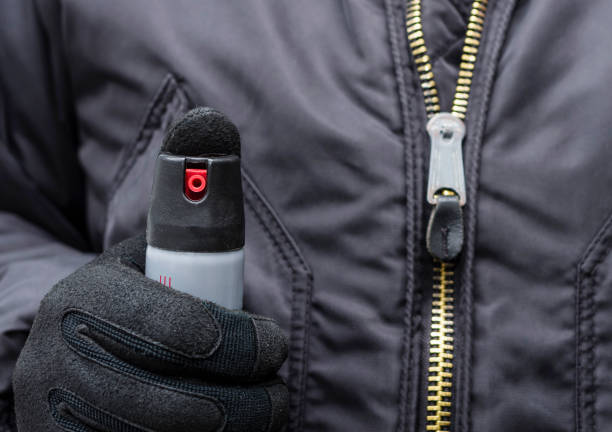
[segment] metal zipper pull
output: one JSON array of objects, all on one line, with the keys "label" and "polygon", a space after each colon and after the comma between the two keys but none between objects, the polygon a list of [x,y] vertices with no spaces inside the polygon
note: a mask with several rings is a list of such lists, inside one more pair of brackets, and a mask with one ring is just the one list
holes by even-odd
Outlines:
[{"label": "metal zipper pull", "polygon": [[462,250],[463,242],[463,217],[461,207],[466,203],[465,180],[462,152],[462,143],[465,133],[465,127],[463,121],[451,113],[440,113],[431,117],[427,125],[431,146],[427,199],[430,204],[434,205],[427,229],[427,248],[431,255],[445,262],[453,261]]}]

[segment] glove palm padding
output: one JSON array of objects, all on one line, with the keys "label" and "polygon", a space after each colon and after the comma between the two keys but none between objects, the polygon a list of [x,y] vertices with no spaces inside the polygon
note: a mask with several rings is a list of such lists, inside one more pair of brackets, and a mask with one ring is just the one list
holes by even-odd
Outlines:
[{"label": "glove palm padding", "polygon": [[77,432],[104,431],[112,432],[165,431],[279,431],[287,420],[287,389],[276,375],[287,354],[286,340],[280,328],[271,320],[238,311],[230,311],[163,286],[143,276],[145,242],[140,236],[116,246],[56,285],[44,299],[28,340],[19,358],[14,377],[15,403],[19,432],[35,432],[65,430]]}]

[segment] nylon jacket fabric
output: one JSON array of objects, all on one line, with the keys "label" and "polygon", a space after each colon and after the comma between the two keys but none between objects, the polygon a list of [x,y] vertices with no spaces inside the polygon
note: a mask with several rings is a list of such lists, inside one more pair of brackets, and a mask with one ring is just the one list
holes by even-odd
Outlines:
[{"label": "nylon jacket fabric", "polygon": [[[0,326],[1,395],[10,398],[10,369],[44,292],[57,280],[109,246],[143,229],[154,160],[164,133],[174,118],[196,105],[212,106],[227,114],[239,127],[242,139],[246,209],[246,309],[277,320],[289,335],[289,357],[282,370],[291,393],[290,426],[291,431],[413,431],[425,429],[428,334],[432,287],[432,262],[425,248],[425,229],[430,208],[425,199],[428,148],[423,99],[406,39],[404,1],[392,0],[269,2],[108,0],[104,2],[7,0],[0,4]],[[609,191],[612,180],[611,85],[612,5],[609,1],[533,0],[491,0],[468,109],[464,155],[466,169],[465,246],[457,267],[453,431],[604,431],[612,429],[612,201]],[[463,0],[423,0],[424,31],[444,109],[450,109],[469,3]]]}]

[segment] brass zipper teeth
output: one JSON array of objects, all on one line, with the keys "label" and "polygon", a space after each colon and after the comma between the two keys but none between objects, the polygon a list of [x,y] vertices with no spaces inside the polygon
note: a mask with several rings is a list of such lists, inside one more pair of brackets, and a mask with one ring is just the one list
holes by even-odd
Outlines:
[{"label": "brass zipper teeth", "polygon": [[[466,35],[462,52],[459,74],[456,90],[451,110],[453,114],[463,120],[467,111],[467,103],[471,89],[472,79],[483,29],[488,4],[488,0],[475,0],[472,4],[468,20]],[[423,32],[421,10],[421,0],[408,0],[406,19],[406,29],[410,48],[412,52],[425,98],[426,116],[431,117],[440,111],[438,93],[432,66],[428,55]]]},{"label": "brass zipper teeth", "polygon": [[[427,431],[450,432],[452,412],[453,360],[454,343],[453,334],[455,325],[453,312],[454,300],[452,263],[435,260],[434,265],[434,277],[430,337],[427,395]],[[469,15],[454,98],[450,112],[464,121],[466,116],[473,76],[486,16],[488,0],[474,0]],[[428,119],[440,112],[438,93],[430,58],[428,54],[423,32],[421,0],[407,0],[406,27],[408,41],[417,70],[422,88]]]},{"label": "brass zipper teeth", "polygon": [[472,79],[483,29],[484,21],[486,14],[488,0],[477,0],[472,3],[464,44],[462,51],[459,75],[451,112],[458,117],[463,120],[467,111],[467,105],[471,88]]},{"label": "brass zipper teeth", "polygon": [[438,93],[430,60],[427,51],[423,34],[421,15],[421,0],[410,0],[407,8],[406,23],[406,27],[410,49],[412,50],[414,61],[417,66],[417,70],[425,98],[425,105],[428,118],[440,111]]},{"label": "brass zipper teeth", "polygon": [[454,320],[453,312],[454,300],[452,263],[438,261],[434,269],[434,289],[432,307],[428,376],[427,417],[427,423],[426,430],[431,431],[450,431],[451,421],[452,393],[453,365],[453,352],[454,346],[453,342]]}]

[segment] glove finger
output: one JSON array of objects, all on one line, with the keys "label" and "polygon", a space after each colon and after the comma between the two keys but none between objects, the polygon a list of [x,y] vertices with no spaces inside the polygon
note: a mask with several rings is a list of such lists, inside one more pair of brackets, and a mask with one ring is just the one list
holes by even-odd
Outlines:
[{"label": "glove finger", "polygon": [[273,375],[277,372],[287,357],[288,347],[286,336],[276,322],[268,318],[258,316],[239,311],[228,310],[213,303],[205,302],[206,306],[219,324],[221,335],[221,342],[216,351],[208,359],[209,365],[218,371],[233,370],[233,375],[245,377],[250,376],[255,379],[259,379]]},{"label": "glove finger", "polygon": [[[143,411],[141,404],[134,404],[132,396],[127,412],[116,413],[123,410],[116,402],[121,401],[115,388],[111,406],[98,399],[94,402],[64,388],[51,388],[48,394],[48,411],[55,423],[64,429],[83,432],[91,430],[109,432],[153,432],[188,431],[199,430],[203,432],[222,430],[225,420],[225,416],[221,408],[212,400],[197,400],[193,398],[182,398],[181,403],[177,405],[178,398],[174,395],[165,395],[160,391],[160,397],[165,396],[164,407],[152,414],[149,407]],[[29,431],[29,424],[22,422],[21,430]]]},{"label": "glove finger", "polygon": [[[236,387],[201,384],[140,372],[136,380],[114,374],[110,371],[90,369],[85,380],[79,383],[77,391],[63,387],[53,387],[48,394],[48,410],[55,423],[73,430],[77,426],[86,426],[95,430],[128,432],[154,431],[158,432],[225,431],[235,431],[266,432],[279,431],[286,425],[288,408],[288,395],[286,387],[281,383],[271,383],[265,386],[247,387]],[[82,375],[83,369],[77,372]]]}]

